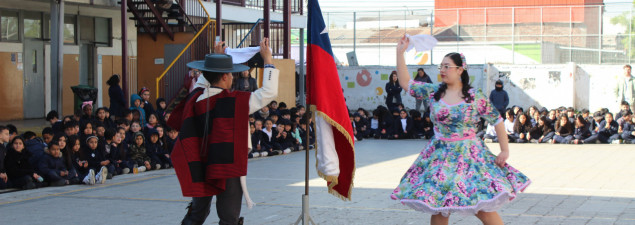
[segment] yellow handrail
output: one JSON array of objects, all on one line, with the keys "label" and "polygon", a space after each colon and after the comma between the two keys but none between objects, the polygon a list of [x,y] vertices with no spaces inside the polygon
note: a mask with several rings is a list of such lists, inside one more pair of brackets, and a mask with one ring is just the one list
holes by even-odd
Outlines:
[{"label": "yellow handrail", "polygon": [[172,67],[189,48],[198,37],[199,35],[203,33],[203,31],[207,30],[211,22],[214,22],[211,19],[209,14],[203,5],[201,1],[202,0],[198,0],[199,3],[201,7],[202,7],[206,14],[208,19],[206,23],[204,25],[190,41],[186,46],[171,63],[162,73],[156,80],[156,96],[160,96],[160,91],[159,86],[160,88],[160,81],[167,73]]}]

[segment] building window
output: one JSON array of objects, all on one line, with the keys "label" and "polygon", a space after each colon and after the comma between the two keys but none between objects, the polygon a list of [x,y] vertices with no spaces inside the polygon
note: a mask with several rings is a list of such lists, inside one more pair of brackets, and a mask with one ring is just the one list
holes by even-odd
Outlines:
[{"label": "building window", "polygon": [[31,12],[26,12],[24,15],[24,37],[27,38],[34,38],[38,39],[42,38],[42,15],[41,13]]},{"label": "building window", "polygon": [[0,11],[0,41],[20,41],[19,34],[19,16],[18,12],[14,11]]},{"label": "building window", "polygon": [[95,43],[99,45],[111,46],[111,42],[110,44],[111,37],[111,20],[108,18],[102,18],[96,17],[95,20]]},{"label": "building window", "polygon": [[76,16],[72,16],[66,15],[64,21],[64,43],[67,44],[76,44],[76,27],[77,22],[76,20]]}]

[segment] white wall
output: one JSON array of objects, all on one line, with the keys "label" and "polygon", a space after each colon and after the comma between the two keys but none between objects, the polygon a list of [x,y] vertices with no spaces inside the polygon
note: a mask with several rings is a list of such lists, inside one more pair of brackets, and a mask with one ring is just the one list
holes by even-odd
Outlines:
[{"label": "white wall", "polygon": [[[472,86],[482,89],[487,97],[492,90],[497,79],[501,79],[504,83],[504,89],[509,94],[510,100],[509,106],[518,105],[526,109],[531,106],[545,107],[551,109],[563,106],[576,108],[577,110],[588,109],[593,112],[601,108],[606,108],[615,113],[620,108],[614,93],[618,77],[623,75],[622,65],[578,65],[570,62],[569,64],[542,65],[499,65],[495,64],[477,65],[470,65],[468,72],[471,76]],[[344,95],[347,99],[347,104],[350,109],[364,108],[371,110],[380,105],[385,105],[386,95],[384,89],[388,79],[382,79],[382,73],[386,78],[395,67],[378,66],[360,67],[338,67],[341,84],[344,90]],[[408,66],[409,72],[414,74],[417,68],[422,67],[431,77],[434,83],[439,83],[438,70],[435,65],[426,65],[424,66]],[[414,109],[415,99],[402,91],[402,100],[406,108]],[[371,77],[368,83],[367,77]]]},{"label": "white wall", "polygon": [[[338,70],[342,87],[344,91],[344,95],[347,100],[347,104],[350,109],[364,108],[367,109],[374,109],[379,105],[385,105],[386,94],[384,89],[391,71],[395,70],[395,67],[377,66],[370,66],[366,67],[339,67]],[[468,70],[473,86],[477,88],[484,88],[485,83],[484,74],[484,65],[470,65]],[[436,65],[426,65],[424,66],[407,66],[413,78],[418,68],[423,68],[435,84],[440,82],[439,72]],[[415,108],[415,99],[404,91],[401,92],[402,101],[406,108]]]}]

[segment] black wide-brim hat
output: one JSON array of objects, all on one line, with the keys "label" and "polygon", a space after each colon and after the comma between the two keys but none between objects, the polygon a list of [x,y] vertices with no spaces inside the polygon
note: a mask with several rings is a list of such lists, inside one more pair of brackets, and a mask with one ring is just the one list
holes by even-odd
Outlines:
[{"label": "black wide-brim hat", "polygon": [[190,68],[197,69],[201,71],[215,72],[222,73],[227,73],[240,72],[245,71],[249,69],[249,67],[241,64],[233,64],[232,57],[226,54],[208,54],[205,56],[205,60],[196,61],[188,63],[187,66]]}]

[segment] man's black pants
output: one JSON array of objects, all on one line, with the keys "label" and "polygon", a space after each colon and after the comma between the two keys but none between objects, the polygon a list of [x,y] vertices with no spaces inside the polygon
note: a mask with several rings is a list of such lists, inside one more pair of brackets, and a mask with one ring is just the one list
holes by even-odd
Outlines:
[{"label": "man's black pants", "polygon": [[[231,178],[226,180],[226,187],[225,191],[217,195],[216,208],[218,216],[220,220],[219,225],[235,225],[239,223],[240,214],[243,194],[240,182],[240,178]],[[181,224],[203,224],[210,212],[212,198],[213,196],[207,197],[193,197],[189,211],[183,220]]]}]

